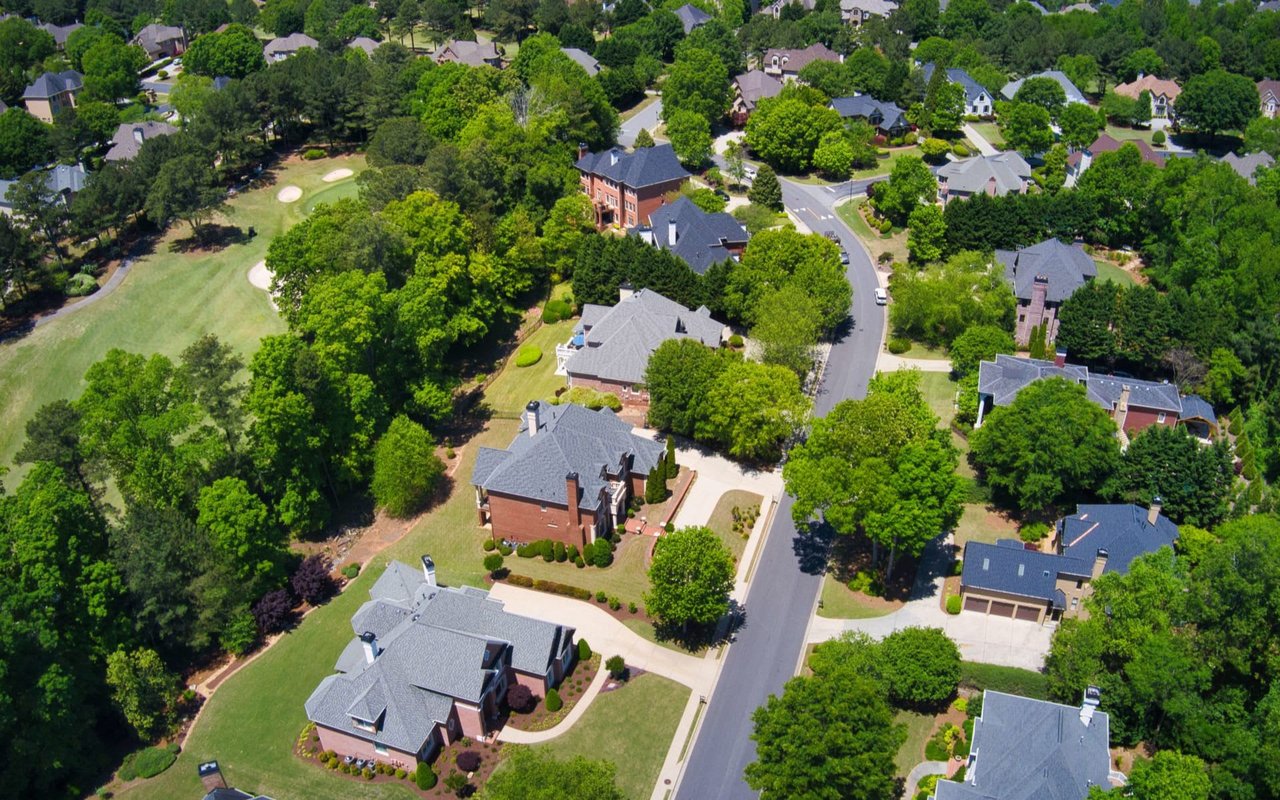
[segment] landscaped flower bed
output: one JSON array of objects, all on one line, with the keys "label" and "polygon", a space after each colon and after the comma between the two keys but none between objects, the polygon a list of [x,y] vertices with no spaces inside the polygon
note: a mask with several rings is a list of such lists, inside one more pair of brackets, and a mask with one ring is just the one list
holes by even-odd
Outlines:
[{"label": "landscaped flower bed", "polygon": [[589,660],[576,662],[572,672],[566,676],[557,690],[563,704],[558,711],[549,711],[544,697],[531,711],[526,713],[512,712],[507,722],[514,728],[526,731],[540,731],[549,729],[560,723],[583,696],[600,668],[601,658],[600,653],[594,653]]}]

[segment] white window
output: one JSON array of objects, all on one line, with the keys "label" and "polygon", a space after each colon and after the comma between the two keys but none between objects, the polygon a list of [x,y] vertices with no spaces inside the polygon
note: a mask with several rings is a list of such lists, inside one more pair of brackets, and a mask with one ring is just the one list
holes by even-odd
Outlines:
[{"label": "white window", "polygon": [[1157,417],[1157,421],[1159,424],[1163,424],[1166,422],[1167,416],[1165,412],[1160,412]]},{"label": "white window", "polygon": [[376,754],[387,756],[389,752],[386,746],[375,742],[374,746],[374,750]]},{"label": "white window", "polygon": [[1079,598],[1074,598],[1073,596],[1071,606],[1072,610],[1076,610],[1079,604]]}]

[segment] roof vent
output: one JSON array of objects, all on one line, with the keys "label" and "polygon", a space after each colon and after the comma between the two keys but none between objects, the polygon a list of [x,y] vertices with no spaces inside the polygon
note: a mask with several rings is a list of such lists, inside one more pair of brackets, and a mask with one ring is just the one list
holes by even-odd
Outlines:
[{"label": "roof vent", "polygon": [[982,567],[983,571],[987,571],[989,568],[989,558],[984,557]]},{"label": "roof vent", "polygon": [[1023,578],[1025,570],[1025,564],[1018,564],[1018,576]]}]

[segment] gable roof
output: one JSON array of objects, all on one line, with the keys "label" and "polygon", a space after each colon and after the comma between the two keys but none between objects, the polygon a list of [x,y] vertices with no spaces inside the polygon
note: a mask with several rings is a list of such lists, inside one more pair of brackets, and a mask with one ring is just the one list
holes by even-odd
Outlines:
[{"label": "gable roof", "polygon": [[685,34],[687,35],[696,28],[709,22],[713,17],[702,9],[687,3],[674,10],[675,15],[680,19]]},{"label": "gable roof", "polygon": [[304,48],[319,49],[318,41],[302,33],[294,33],[287,36],[274,38],[264,46],[264,53],[265,57],[279,56],[284,57],[295,53]]},{"label": "gable roof", "polygon": [[1148,522],[1148,509],[1132,504],[1077,504],[1076,514],[1065,517],[1057,522],[1058,537],[1062,553],[1066,556],[1092,560],[1100,549],[1108,552],[1104,573],[1126,574],[1133,560],[1139,556],[1155,552],[1164,546],[1172,547],[1179,534],[1178,526],[1161,513],[1157,513],[1154,524]]},{"label": "gable roof", "polygon": [[1179,419],[1202,419],[1217,428],[1217,418],[1216,411],[1209,402],[1197,395],[1182,396],[1182,410]]},{"label": "gable roof", "polygon": [[1025,549],[1021,540],[1003,539],[993,544],[975,541],[968,542],[964,549],[961,587],[993,591],[1054,603],[1060,609],[1063,598],[1057,590],[1056,582],[1060,574],[1076,578],[1087,578],[1091,576],[1094,560],[1092,553],[1086,558],[1060,555]]},{"label": "gable roof", "polygon": [[[960,85],[965,89],[966,102],[970,104],[977,101],[983,94],[989,94],[986,89],[961,68],[946,68],[946,74],[949,81]],[[923,65],[924,80],[926,84],[931,80],[935,65],[931,62]]]},{"label": "gable roof", "polygon": [[[713,265],[731,259],[733,254],[728,249],[729,245],[744,246],[750,238],[748,232],[733,216],[725,212],[709,213],[701,209],[683,194],[676,201],[662,206],[650,214],[648,227],[632,229],[631,233],[639,235],[649,243],[678,256],[701,276]],[[670,226],[673,222],[676,227],[676,243],[672,245],[670,239]]]},{"label": "gable roof", "polygon": [[172,135],[177,132],[177,128],[167,123],[154,121],[144,121],[136,123],[121,123],[112,137],[112,144],[105,156],[105,161],[127,161],[136,157],[145,141],[156,137]]},{"label": "gable roof", "polygon": [[[573,403],[554,406],[541,401],[532,401],[523,417],[520,430],[506,450],[480,447],[471,482],[487,491],[557,505],[577,504],[581,510],[596,511],[601,505],[601,492],[608,484],[608,474],[616,475],[624,463],[632,473],[648,475],[665,451],[663,445],[633,433],[631,427],[607,408],[595,412]],[[579,497],[568,499],[566,475],[577,473]],[[529,416],[536,417],[536,429],[530,434]]]},{"label": "gable roof", "polygon": [[833,98],[829,106],[845,119],[856,118],[869,120],[877,118],[881,121],[874,123],[878,128],[887,130],[908,125],[903,109],[891,102],[879,100],[868,94],[861,94],[853,96]]},{"label": "gable roof", "polygon": [[861,10],[864,14],[885,17],[889,16],[892,12],[898,8],[898,3],[893,0],[841,0],[840,7],[843,14],[848,15],[855,10]]},{"label": "gable roof", "polygon": [[1101,153],[1118,151],[1125,145],[1131,145],[1137,148],[1143,160],[1163,168],[1164,158],[1151,145],[1144,140],[1118,140],[1104,132],[1098,136],[1095,140],[1087,149],[1089,153],[1095,156]]},{"label": "gable roof", "polygon": [[82,23],[76,22],[66,25],[58,25],[50,23],[40,23],[36,27],[50,34],[54,38],[56,46],[60,48],[64,47],[71,33],[84,27]]},{"label": "gable roof", "polygon": [[176,26],[170,26],[153,23],[145,26],[133,37],[130,43],[139,46],[149,55],[160,48],[164,43],[183,39],[185,34],[183,28]]},{"label": "gable roof", "polygon": [[975,720],[971,750],[973,761],[963,783],[940,780],[935,791],[936,800],[1083,800],[1092,785],[1109,788],[1109,717],[1105,712],[1095,711],[1087,719],[1081,708],[985,690],[981,715]]},{"label": "gable roof", "polygon": [[807,65],[816,61],[828,61],[836,63],[842,62],[840,56],[821,43],[816,43],[802,49],[780,49],[776,48],[767,50],[762,63],[767,66],[771,66],[775,57],[778,59],[778,68],[785,73],[797,73]]},{"label": "gable roof", "polygon": [[60,72],[46,72],[42,74],[24,90],[22,99],[49,99],[65,92],[74,92],[83,89],[83,76],[75,70],[67,70]]},{"label": "gable roof", "polygon": [[1162,79],[1152,75],[1145,75],[1130,82],[1116,85],[1114,89],[1116,94],[1134,99],[1138,98],[1142,91],[1148,91],[1154,96],[1164,96],[1171,100],[1177,99],[1181,92],[1181,88],[1176,81],[1168,79]]},{"label": "gable roof", "polygon": [[[1058,368],[1053,362],[998,354],[994,361],[981,361],[979,368],[978,393],[991,396],[994,407],[1009,406],[1021,390],[1037,380],[1059,377],[1085,386],[1087,398],[1110,413],[1116,409],[1125,391],[1129,392],[1128,405],[1159,411],[1171,412],[1183,417],[1185,398],[1181,397],[1175,385],[1168,383],[1095,374],[1090,373],[1086,367],[1068,364]],[[1212,407],[1197,397],[1195,417],[1216,420]]]},{"label": "gable roof", "polygon": [[1012,286],[1016,298],[1030,301],[1036,277],[1048,278],[1047,302],[1062,302],[1089,279],[1097,276],[1097,266],[1079,244],[1068,245],[1055,238],[1050,238],[1031,246],[1015,251],[996,249],[995,256],[1005,267],[1005,278]]},{"label": "gable roof", "polygon": [[1257,82],[1257,86],[1261,102],[1265,103],[1269,100],[1275,100],[1280,101],[1280,80],[1265,79]]},{"label": "gable roof", "polygon": [[938,171],[939,178],[946,178],[948,192],[974,193],[983,192],[994,182],[996,194],[1002,196],[1009,193],[1022,191],[1026,181],[1030,179],[1032,171],[1028,163],[1015,151],[1006,151],[993,156],[979,156],[968,159],[947,162]]},{"label": "gable roof", "polygon": [[1083,94],[1065,74],[1058,70],[1048,70],[1029,75],[1023,78],[1007,83],[1000,92],[1008,99],[1013,99],[1019,89],[1026,80],[1033,78],[1048,78],[1058,83],[1064,90],[1067,103],[1074,103],[1087,104],[1087,100]]},{"label": "gable roof", "polygon": [[466,40],[450,40],[436,52],[436,62],[451,60],[471,67],[492,66],[492,62],[499,60],[500,56],[493,42],[481,42]]},{"label": "gable roof", "polygon": [[996,355],[995,361],[981,361],[979,367],[978,392],[992,397],[994,406],[1001,407],[1010,405],[1021,390],[1035,381],[1059,376],[1074,383],[1085,383],[1088,378],[1088,371],[1085,367],[1068,364],[1058,368],[1054,362],[1006,355]]},{"label": "gable roof", "polygon": [[1275,164],[1275,160],[1268,152],[1254,152],[1239,157],[1234,153],[1228,153],[1221,160],[1252,185],[1256,184],[1255,172],[1261,167],[1271,167]]},{"label": "gable roof", "polygon": [[347,47],[353,49],[359,49],[371,56],[381,44],[381,43],[369,37],[361,36],[355,38],[347,44]]},{"label": "gable roof", "polygon": [[593,76],[598,75],[601,70],[599,63],[594,57],[582,50],[577,48],[561,48],[562,52],[581,66],[589,75]]},{"label": "gable roof", "polygon": [[574,164],[580,171],[610,179],[630,188],[635,189],[688,178],[690,174],[680,164],[670,143],[646,148],[639,148],[630,153],[618,147],[594,153],[587,153]]},{"label": "gable roof", "polygon": [[568,360],[565,367],[568,374],[636,384],[642,383],[650,355],[664,342],[671,339],[693,339],[711,347],[719,347],[726,325],[713,319],[705,306],[693,311],[649,289],[641,289],[612,307],[589,304],[584,308],[578,331],[582,334],[582,346]]},{"label": "gable roof", "polygon": [[782,83],[772,76],[758,69],[754,69],[733,78],[738,95],[742,98],[745,108],[749,111],[753,110],[760,100],[777,96],[782,91]]}]

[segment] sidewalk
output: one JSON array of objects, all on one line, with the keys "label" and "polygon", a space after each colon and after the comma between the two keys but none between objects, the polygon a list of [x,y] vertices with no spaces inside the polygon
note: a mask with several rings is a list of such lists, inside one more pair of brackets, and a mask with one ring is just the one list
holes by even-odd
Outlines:
[{"label": "sidewalk", "polygon": [[981,155],[986,156],[991,156],[998,155],[1000,151],[993,146],[971,125],[966,123],[962,127],[962,131],[968,139],[976,145]]},{"label": "sidewalk", "polygon": [[916,368],[922,372],[942,372],[949,373],[953,370],[949,359],[916,359],[906,358],[882,351],[877,360],[876,368],[878,372],[890,372]]},{"label": "sidewalk", "polygon": [[500,741],[518,744],[535,744],[551,740],[567,732],[587,710],[609,678],[609,672],[602,664],[596,675],[584,694],[561,722],[549,729],[533,732],[516,729],[507,724],[496,736]]}]

